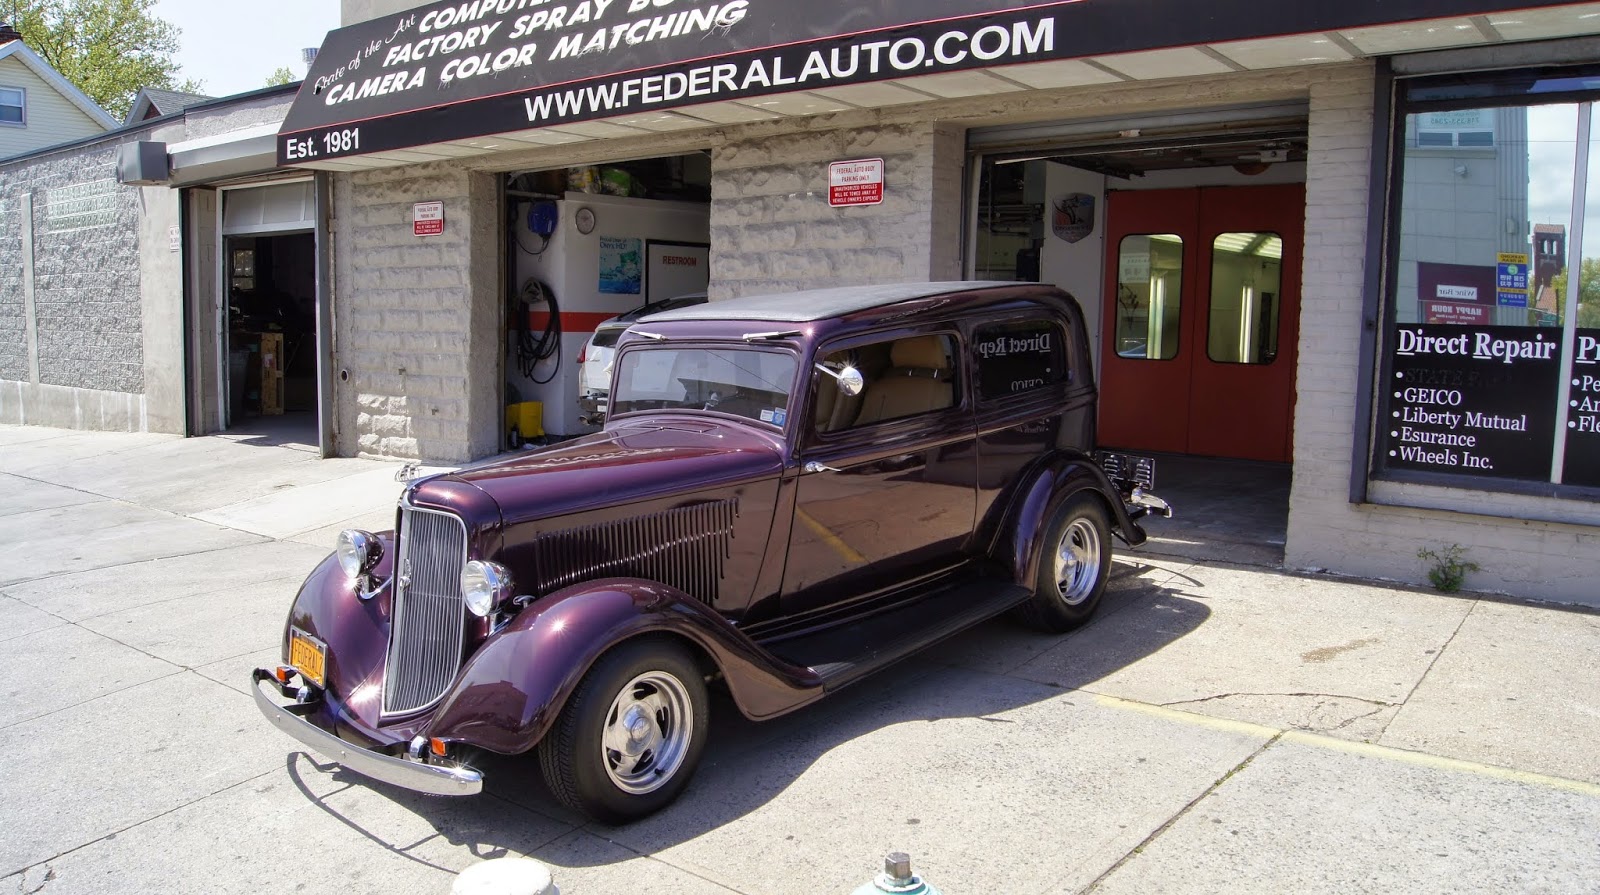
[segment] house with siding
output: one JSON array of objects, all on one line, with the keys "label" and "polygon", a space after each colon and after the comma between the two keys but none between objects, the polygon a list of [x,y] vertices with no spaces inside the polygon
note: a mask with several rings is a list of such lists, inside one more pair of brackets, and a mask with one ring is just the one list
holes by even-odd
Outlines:
[{"label": "house with siding", "polygon": [[9,25],[0,25],[0,158],[7,158],[49,146],[93,136],[114,129],[118,122],[26,45],[20,33]]}]

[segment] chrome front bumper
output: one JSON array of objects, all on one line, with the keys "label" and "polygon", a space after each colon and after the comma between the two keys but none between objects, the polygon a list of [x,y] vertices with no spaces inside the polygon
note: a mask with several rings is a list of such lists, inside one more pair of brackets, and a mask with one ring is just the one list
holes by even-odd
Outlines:
[{"label": "chrome front bumper", "polygon": [[482,788],[482,774],[473,769],[433,765],[383,754],[355,746],[306,720],[302,715],[316,707],[314,703],[294,703],[286,705],[274,701],[262,688],[262,682],[267,681],[276,689],[280,688],[271,670],[258,668],[252,674],[252,686],[257,707],[276,727],[303,744],[350,770],[367,777],[419,792],[443,796],[463,796],[478,794]]}]

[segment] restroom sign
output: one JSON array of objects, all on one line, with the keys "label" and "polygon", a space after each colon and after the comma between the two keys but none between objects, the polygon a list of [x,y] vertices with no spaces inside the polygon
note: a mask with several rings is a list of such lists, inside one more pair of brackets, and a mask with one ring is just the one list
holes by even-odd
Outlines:
[{"label": "restroom sign", "polygon": [[830,188],[829,193],[829,205],[835,207],[842,207],[881,204],[883,200],[885,161],[881,158],[834,162],[829,165]]},{"label": "restroom sign", "polygon": [[420,237],[437,236],[444,234],[444,203],[440,201],[414,203],[413,221],[414,236]]}]

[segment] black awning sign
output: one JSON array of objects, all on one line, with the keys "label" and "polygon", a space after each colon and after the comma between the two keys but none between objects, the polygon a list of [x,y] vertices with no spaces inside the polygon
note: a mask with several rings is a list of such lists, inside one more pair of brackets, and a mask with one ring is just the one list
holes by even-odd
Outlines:
[{"label": "black awning sign", "polygon": [[524,0],[444,0],[330,32],[279,134],[279,163],[294,164],[720,101],[935,73],[1487,12],[1503,6],[1505,0],[1344,0],[1340,3],[1261,3],[1253,0],[908,0]]}]

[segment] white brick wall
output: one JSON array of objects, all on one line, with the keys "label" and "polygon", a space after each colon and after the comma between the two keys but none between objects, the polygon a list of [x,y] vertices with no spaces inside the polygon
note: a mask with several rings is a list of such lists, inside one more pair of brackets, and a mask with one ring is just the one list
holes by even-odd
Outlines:
[{"label": "white brick wall", "polygon": [[1286,561],[1290,567],[1328,569],[1339,573],[1426,583],[1426,567],[1416,552],[1459,543],[1483,570],[1469,577],[1468,587],[1526,597],[1600,605],[1600,588],[1594,581],[1595,557],[1600,554],[1600,531],[1590,527],[1531,520],[1587,518],[1600,523],[1600,512],[1590,505],[1548,499],[1376,482],[1369,499],[1434,509],[1348,503],[1358,383],[1356,352],[1361,334],[1362,290],[1366,266],[1366,228],[1372,118],[1372,71],[1364,64],[1312,73],[1307,216],[1293,478]]},{"label": "white brick wall", "polygon": [[[840,285],[958,278],[955,253],[943,247],[959,245],[961,131],[923,122],[866,127],[749,134],[721,144],[713,152],[711,299]],[[828,205],[828,163],[835,161],[880,157],[885,160],[885,196],[882,205],[834,209]]]},{"label": "white brick wall", "polygon": [[[337,451],[342,455],[415,458],[457,463],[493,453],[499,438],[500,313],[496,208],[493,178],[456,166],[432,165],[335,177],[334,195],[336,352],[342,377],[336,386]],[[443,236],[422,238],[411,235],[414,202],[444,200],[447,230]]]}]

